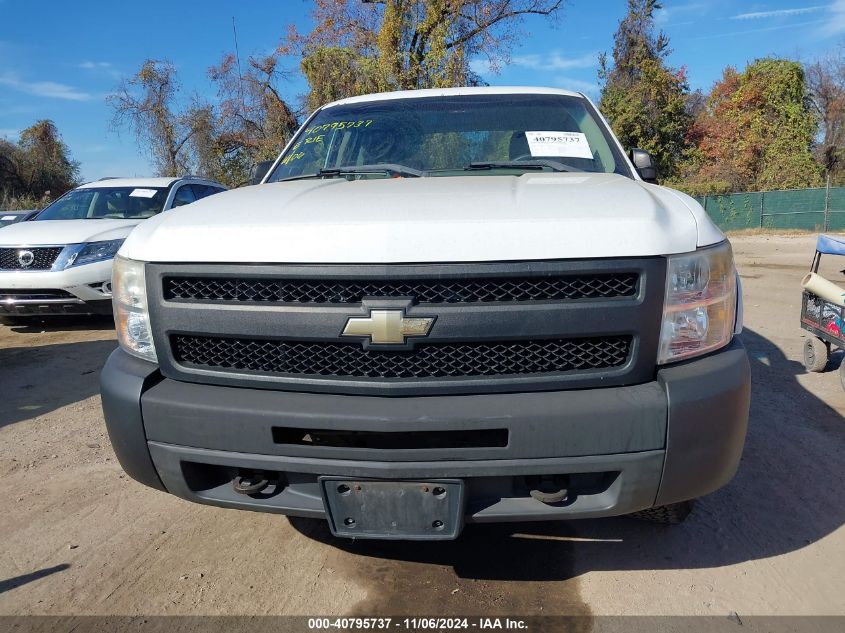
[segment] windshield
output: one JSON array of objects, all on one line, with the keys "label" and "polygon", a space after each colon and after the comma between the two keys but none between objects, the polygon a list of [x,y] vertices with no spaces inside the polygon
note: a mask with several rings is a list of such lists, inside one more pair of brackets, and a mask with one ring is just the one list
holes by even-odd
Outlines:
[{"label": "windshield", "polygon": [[376,165],[393,168],[373,171],[356,177],[403,175],[447,176],[502,170],[525,170],[513,162],[548,171],[577,171],[631,174],[606,128],[586,99],[574,96],[538,94],[478,94],[459,96],[409,98],[334,106],[320,111],[295,138],[269,179],[274,181],[311,175],[330,176],[326,171]]},{"label": "windshield", "polygon": [[24,212],[4,212],[0,211],[0,227],[19,222],[24,218],[28,211]]},{"label": "windshield", "polygon": [[35,220],[117,219],[144,219],[152,217],[162,210],[168,192],[167,188],[105,187],[72,190],[43,210]]}]

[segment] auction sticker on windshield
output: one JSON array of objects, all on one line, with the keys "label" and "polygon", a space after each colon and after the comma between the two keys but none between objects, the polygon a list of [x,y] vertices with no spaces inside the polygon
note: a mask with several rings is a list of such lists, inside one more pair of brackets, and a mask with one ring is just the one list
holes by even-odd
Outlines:
[{"label": "auction sticker on windshield", "polygon": [[155,196],[158,190],[152,189],[136,188],[130,193],[130,197],[136,197],[151,198]]},{"label": "auction sticker on windshield", "polygon": [[588,142],[584,133],[576,132],[532,131],[525,132],[531,155],[537,157],[567,157],[592,159],[593,155]]}]

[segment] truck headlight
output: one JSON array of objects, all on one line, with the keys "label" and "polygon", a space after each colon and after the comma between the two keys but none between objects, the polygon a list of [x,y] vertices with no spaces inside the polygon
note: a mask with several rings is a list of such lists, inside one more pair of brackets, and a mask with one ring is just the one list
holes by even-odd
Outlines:
[{"label": "truck headlight", "polygon": [[115,258],[112,275],[113,304],[118,341],[122,348],[129,353],[148,361],[157,362],[157,357],[150,326],[146,291],[144,262],[132,260],[119,256]]},{"label": "truck headlight", "polygon": [[658,363],[668,363],[704,354],[727,345],[732,339],[736,317],[737,301],[736,274],[730,244],[726,241],[712,247],[706,247],[692,253],[668,257],[667,279],[658,358]]},{"label": "truck headlight", "polygon": [[78,245],[77,250],[71,254],[65,266],[65,268],[93,263],[113,259],[124,241],[124,239],[112,240],[85,243]]}]

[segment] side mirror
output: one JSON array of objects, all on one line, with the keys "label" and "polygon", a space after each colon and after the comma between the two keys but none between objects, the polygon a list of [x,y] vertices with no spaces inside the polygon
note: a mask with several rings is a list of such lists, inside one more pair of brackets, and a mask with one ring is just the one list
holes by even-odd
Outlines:
[{"label": "side mirror", "polygon": [[631,160],[640,176],[644,181],[657,184],[657,171],[655,162],[651,154],[644,150],[636,148],[631,148],[629,155]]},{"label": "side mirror", "polygon": [[249,184],[252,185],[260,184],[263,179],[266,175],[275,161],[276,160],[265,160],[256,163],[253,167],[251,172]]}]

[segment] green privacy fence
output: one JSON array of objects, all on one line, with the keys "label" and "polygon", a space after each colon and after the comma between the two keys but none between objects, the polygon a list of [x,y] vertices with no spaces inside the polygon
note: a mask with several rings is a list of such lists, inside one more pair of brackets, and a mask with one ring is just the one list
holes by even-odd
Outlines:
[{"label": "green privacy fence", "polygon": [[722,230],[735,230],[753,228],[794,229],[816,231],[835,230],[845,230],[845,187],[832,187],[829,189],[821,188],[741,193],[707,196],[703,196],[696,198]]}]

